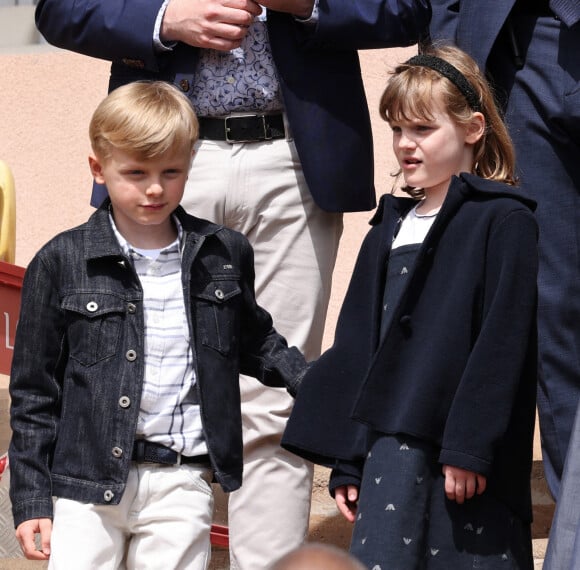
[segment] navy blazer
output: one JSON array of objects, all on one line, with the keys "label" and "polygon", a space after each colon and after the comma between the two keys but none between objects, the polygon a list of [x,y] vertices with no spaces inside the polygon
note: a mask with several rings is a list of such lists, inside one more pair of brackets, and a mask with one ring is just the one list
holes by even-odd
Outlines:
[{"label": "navy blazer", "polygon": [[[393,3],[382,0],[320,0],[319,23],[315,26],[305,26],[288,14],[269,11],[267,20],[270,42],[293,135],[308,185],[315,201],[322,209],[333,212],[370,210],[375,206],[374,167],[371,126],[358,57],[357,49],[409,46],[415,44],[427,31],[430,9],[428,0],[403,0]],[[72,0],[40,0],[36,12],[36,22],[39,30],[49,42],[59,47],[112,61],[110,88],[139,79],[161,79],[173,82],[187,93],[193,88],[193,76],[198,49],[179,43],[173,52],[161,54],[155,51],[152,40],[155,20],[163,0],[134,0],[95,2]]]},{"label": "navy blazer", "polygon": [[[431,0],[433,14],[431,24],[431,40],[449,40],[454,42],[473,57],[482,70],[486,68],[487,60],[498,36],[517,0]],[[571,26],[580,19],[580,2],[576,0],[552,0],[550,4],[552,8],[565,24]]]},{"label": "navy blazer", "polygon": [[431,0],[433,15],[431,23],[432,39],[437,40],[441,39],[453,41],[473,57],[481,69],[485,69],[487,59],[496,40],[515,3],[515,0]]},{"label": "navy blazer", "polygon": [[308,459],[332,467],[339,461],[361,462],[368,451],[367,426],[386,434],[406,433],[437,445],[441,450],[438,461],[486,475],[490,489],[526,520],[531,520],[531,502],[529,492],[535,410],[536,374],[536,324],[537,225],[532,210],[534,206],[522,193],[500,184],[466,174],[453,180],[442,209],[421,248],[385,336],[380,338],[382,303],[390,246],[399,220],[416,202],[410,199],[384,196],[363,244],[338,321],[334,345],[312,364],[302,383],[281,445]]}]

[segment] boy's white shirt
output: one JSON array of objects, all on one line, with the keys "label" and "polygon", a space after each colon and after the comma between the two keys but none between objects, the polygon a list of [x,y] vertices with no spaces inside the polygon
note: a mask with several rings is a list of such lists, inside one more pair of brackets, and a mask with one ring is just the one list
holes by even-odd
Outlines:
[{"label": "boy's white shirt", "polygon": [[199,405],[196,400],[194,387],[196,379],[181,280],[181,255],[182,227],[177,218],[172,216],[179,235],[172,244],[158,250],[144,250],[132,247],[117,229],[111,214],[110,221],[116,237],[125,254],[132,259],[143,290],[143,298],[145,329],[145,373],[136,436],[161,444],[187,456],[207,454],[207,447],[204,439]]}]

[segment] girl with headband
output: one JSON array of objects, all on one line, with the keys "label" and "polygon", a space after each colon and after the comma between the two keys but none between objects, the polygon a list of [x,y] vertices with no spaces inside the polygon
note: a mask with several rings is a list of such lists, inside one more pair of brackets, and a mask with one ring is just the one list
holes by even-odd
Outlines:
[{"label": "girl with headband", "polygon": [[334,345],[312,365],[302,384],[282,442],[285,447],[313,461],[332,468],[330,488],[339,510],[354,526],[350,551],[371,570],[532,569],[530,476],[535,415],[537,227],[533,212],[535,204],[515,187],[513,148],[487,82],[471,58],[456,48],[440,48],[413,58],[395,69],[380,102],[380,114],[393,130],[393,147],[408,196],[383,195],[361,249],[338,322]]}]

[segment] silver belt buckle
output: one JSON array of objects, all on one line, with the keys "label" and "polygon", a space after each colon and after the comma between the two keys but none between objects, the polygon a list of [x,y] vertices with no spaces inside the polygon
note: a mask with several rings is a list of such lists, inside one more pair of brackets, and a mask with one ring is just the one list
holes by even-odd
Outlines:
[{"label": "silver belt buckle", "polygon": [[[272,136],[268,132],[266,124],[265,115],[263,114],[255,114],[251,115],[246,115],[230,116],[225,118],[225,138],[226,142],[232,144],[238,142],[244,143],[245,142],[257,142],[263,140],[271,140]],[[228,125],[228,121],[232,121],[236,119],[243,119],[246,118],[250,119],[257,118],[261,119],[263,133],[261,138],[253,139],[233,139],[229,137],[231,128]]]}]

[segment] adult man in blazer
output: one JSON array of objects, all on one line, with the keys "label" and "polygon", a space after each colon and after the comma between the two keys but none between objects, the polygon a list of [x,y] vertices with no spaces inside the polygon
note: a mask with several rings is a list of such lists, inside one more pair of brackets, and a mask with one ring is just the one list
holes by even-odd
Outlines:
[{"label": "adult man in blazer", "polygon": [[580,393],[580,235],[580,30],[580,2],[576,0],[431,0],[433,15],[430,28],[431,39],[452,41],[471,55],[487,71],[500,103],[505,110],[505,118],[516,148],[520,183],[538,203],[537,214],[540,230],[539,313],[539,345],[540,367],[538,399],[544,466],[548,484],[553,496],[557,498],[565,459]]},{"label": "adult man in blazer", "polygon": [[[36,14],[37,25],[48,41],[60,47],[112,61],[110,88],[139,79],[169,80],[189,95],[200,119],[202,142],[195,155],[183,204],[188,211],[245,232],[254,247],[256,258],[256,286],[258,301],[272,313],[277,328],[310,359],[319,354],[336,253],[342,228],[342,212],[368,210],[375,206],[370,122],[356,49],[413,45],[427,28],[430,11],[427,0],[401,0],[394,5],[383,0],[193,0],[125,0],[120,2],[77,0],[40,0]],[[229,511],[231,567],[255,570],[269,567],[273,560],[300,545],[307,531],[313,468],[278,446],[291,403],[280,390],[261,388],[255,380],[242,379],[245,465],[243,487],[230,498]]]}]

